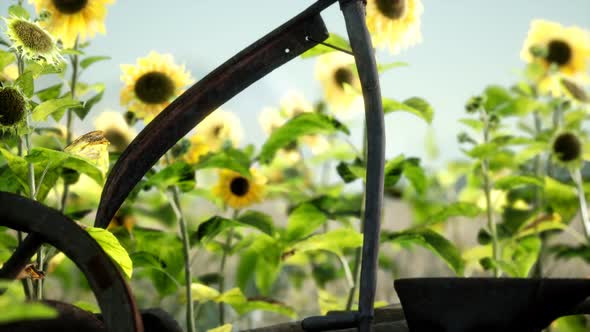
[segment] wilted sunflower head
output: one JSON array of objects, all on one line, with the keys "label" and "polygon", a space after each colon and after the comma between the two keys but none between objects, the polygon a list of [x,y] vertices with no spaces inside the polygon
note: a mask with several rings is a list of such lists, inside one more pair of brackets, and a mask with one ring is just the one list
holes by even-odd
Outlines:
[{"label": "wilted sunflower head", "polygon": [[211,151],[219,150],[225,143],[230,143],[234,146],[238,146],[243,137],[243,131],[240,120],[234,113],[222,110],[216,110],[202,121],[196,128],[196,135],[200,136],[203,142],[207,144]]},{"label": "wilted sunflower head", "polygon": [[372,36],[374,46],[379,47],[388,47],[393,54],[397,54],[401,50],[412,46],[422,41],[420,26],[420,17],[423,11],[423,6],[420,0],[367,0],[367,26]]},{"label": "wilted sunflower head", "polygon": [[114,0],[29,0],[29,3],[34,3],[37,13],[45,11],[49,14],[49,18],[43,22],[44,26],[52,33],[61,40],[65,48],[73,48],[78,37],[83,42],[89,37],[94,37],[96,32],[105,33],[104,21],[107,13],[106,5],[114,3]]},{"label": "wilted sunflower head", "polygon": [[552,146],[552,151],[556,159],[560,162],[565,164],[570,163],[577,161],[581,158],[583,149],[582,142],[578,136],[570,132],[565,132],[558,135],[554,140]]},{"label": "wilted sunflower head", "polygon": [[12,47],[22,54],[25,58],[54,65],[60,62],[62,58],[57,47],[55,39],[45,30],[39,24],[20,17],[13,16],[5,20],[7,27],[6,33],[13,43]]},{"label": "wilted sunflower head", "polygon": [[357,73],[354,67],[354,58],[348,54],[337,52],[331,52],[318,57],[315,73],[322,86],[325,95],[325,99],[327,103],[334,112],[343,115],[349,115],[354,111],[362,110],[362,106],[359,108],[358,102],[363,100],[360,94],[360,81]]},{"label": "wilted sunflower head", "polygon": [[590,34],[586,31],[580,28],[574,26],[570,27],[563,27],[558,23],[542,20],[533,20],[526,40],[521,51],[521,58],[528,63],[538,63],[548,70],[551,66],[555,66],[559,73],[572,76],[577,75],[586,75],[587,64],[590,59]]},{"label": "wilted sunflower head", "polygon": [[22,124],[25,118],[27,110],[26,109],[26,100],[19,90],[13,87],[7,86],[9,87],[0,87],[0,131],[6,131],[15,132],[18,127]]},{"label": "wilted sunflower head", "polygon": [[129,127],[122,114],[118,112],[109,111],[103,112],[95,119],[94,124],[96,129],[103,132],[105,138],[110,142],[109,148],[111,151],[118,152],[122,152],[130,143],[136,134],[134,130]]},{"label": "wilted sunflower head", "polygon": [[261,202],[264,196],[264,186],[267,180],[254,169],[250,169],[251,177],[250,179],[234,171],[224,169],[220,171],[218,183],[216,185],[213,189],[214,194],[222,199],[225,204],[235,209],[240,209],[253,204]]},{"label": "wilted sunflower head", "polygon": [[136,65],[121,65],[122,74],[121,79],[126,85],[121,92],[121,105],[127,107],[129,111],[134,112],[137,118],[141,118],[148,122],[161,112],[171,101],[179,95],[186,86],[192,82],[190,75],[186,70],[184,66],[179,66],[175,64],[172,56],[168,54],[162,55],[155,52],[151,52],[146,58],[139,58]]}]

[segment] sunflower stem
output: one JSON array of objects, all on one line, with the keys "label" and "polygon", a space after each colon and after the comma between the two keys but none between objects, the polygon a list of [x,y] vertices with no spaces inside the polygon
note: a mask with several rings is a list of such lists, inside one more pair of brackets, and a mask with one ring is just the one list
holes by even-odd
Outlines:
[{"label": "sunflower stem", "polygon": [[[219,271],[219,291],[221,295],[225,290],[225,277],[224,275],[227,257],[229,253],[232,243],[234,232],[234,228],[230,228],[230,229],[227,235],[223,250]],[[225,306],[223,302],[219,302],[219,325],[225,325]],[[238,216],[239,210],[235,209],[233,213],[232,219],[236,219]]]},{"label": "sunflower stem", "polygon": [[575,170],[571,170],[570,173],[571,176],[576,185],[579,200],[580,208],[580,212],[585,234],[587,241],[590,241],[590,217],[588,213],[588,205],[585,196],[583,185],[583,179],[581,173],[580,168],[576,168]]},{"label": "sunflower stem", "polygon": [[[546,250],[546,236],[543,234],[541,234],[541,248],[536,262],[534,266],[533,273],[533,277],[538,278],[543,278],[543,258],[545,254]],[[533,111],[533,117],[536,137],[540,135],[542,130],[542,120],[539,111]],[[542,164],[541,155],[537,155],[534,159],[534,169],[535,175],[539,178],[543,178],[544,174]],[[542,207],[544,199],[542,190],[538,187],[535,187],[535,209],[539,209]]]},{"label": "sunflower stem", "polygon": [[[78,77],[79,58],[77,54],[74,54],[70,59],[72,66],[72,73],[70,85],[70,90],[71,98],[74,99],[76,98],[76,88]],[[68,108],[67,112],[66,127],[66,146],[72,143],[73,120],[73,110]],[[61,201],[60,211],[64,214],[67,202],[67,198],[69,194],[69,184],[64,182],[64,189],[62,194]],[[74,50],[78,50],[78,37],[77,37],[74,44]]]},{"label": "sunflower stem", "polygon": [[[481,168],[483,175],[483,182],[486,205],[486,212],[488,227],[490,231],[492,239],[492,249],[494,262],[498,262],[500,258],[498,239],[495,218],[492,205],[491,193],[492,187],[489,171],[489,161],[487,157],[481,159]],[[486,112],[482,110],[482,115],[484,122],[483,137],[484,135],[484,145],[490,142],[490,127],[489,116]],[[492,269],[495,278],[500,277],[500,271],[495,263]]]},{"label": "sunflower stem", "polygon": [[[30,199],[35,200],[36,198],[35,171],[33,163],[28,162],[28,174],[29,196]],[[25,116],[25,121],[26,131],[24,135],[24,146],[29,156],[31,149],[31,121],[29,111]],[[36,289],[35,296],[36,300],[41,300],[43,297],[43,279],[38,279],[33,286],[29,282],[27,286],[32,286],[33,289]],[[18,73],[20,78],[24,74],[25,68],[25,64],[21,53],[17,52],[16,56]],[[42,269],[44,259],[43,254],[43,246],[37,252],[37,268]],[[19,153],[22,154],[23,150],[21,146]]]},{"label": "sunflower stem", "polygon": [[170,200],[170,204],[176,215],[179,224],[183,247],[185,282],[185,287],[187,302],[186,314],[187,324],[187,332],[196,332],[195,326],[194,305],[191,288],[192,281],[190,261],[190,249],[189,236],[186,222],[181,209],[180,200],[180,194],[177,186],[173,186],[171,189],[172,198]]},{"label": "sunflower stem", "polygon": [[[357,291],[360,278],[360,270],[362,258],[362,247],[358,247],[355,251],[353,273],[354,278],[352,287],[349,290],[346,307],[346,311],[352,310],[355,295]],[[367,131],[366,120],[364,120],[363,132],[362,147],[361,155],[364,161],[366,161],[367,153]],[[359,218],[360,222],[359,229],[361,233],[364,228],[363,226],[364,222],[365,198],[366,193],[367,192],[363,191],[362,200]]]}]

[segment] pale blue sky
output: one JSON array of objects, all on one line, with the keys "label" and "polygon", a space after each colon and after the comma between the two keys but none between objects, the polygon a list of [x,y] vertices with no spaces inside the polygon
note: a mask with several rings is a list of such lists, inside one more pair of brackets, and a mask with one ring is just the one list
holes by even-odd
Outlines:
[{"label": "pale blue sky", "polygon": [[[467,98],[479,92],[489,83],[509,84],[518,78],[517,72],[523,65],[518,55],[532,19],[541,18],[590,29],[590,0],[423,0],[425,9],[422,19],[423,43],[394,57],[384,51],[377,54],[380,62],[405,61],[411,66],[387,72],[382,78],[383,95],[401,100],[413,96],[423,96],[435,107],[434,131],[444,160],[462,156],[455,141],[460,127],[456,120],[463,116],[463,106]],[[196,79],[200,78],[233,55],[311,4],[312,0],[170,0],[164,1],[142,0],[118,0],[109,10],[106,23],[108,36],[97,36],[87,54],[110,55],[113,60],[95,65],[81,79],[87,82],[103,81],[107,84],[106,96],[91,115],[108,108],[119,110],[119,91],[121,87],[119,63],[135,63],[136,58],[145,56],[150,50],[173,54],[178,62],[186,64]],[[316,100],[322,95],[319,83],[313,79],[315,61],[297,59],[272,73],[226,104],[225,109],[236,112],[243,121],[248,142],[260,143],[264,136],[258,124],[257,115],[263,107],[276,105],[284,93],[290,89],[300,90],[311,100]],[[418,156],[424,156],[424,139],[429,127],[410,115],[398,113],[386,117],[388,134],[387,155],[391,157],[399,153]],[[329,9],[323,16],[330,31],[345,35],[343,21],[337,5]],[[5,13],[10,0],[2,0],[0,10]]]}]

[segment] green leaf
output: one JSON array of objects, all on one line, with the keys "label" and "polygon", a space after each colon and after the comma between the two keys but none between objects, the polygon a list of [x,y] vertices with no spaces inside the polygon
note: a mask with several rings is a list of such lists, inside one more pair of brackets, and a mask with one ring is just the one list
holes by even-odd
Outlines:
[{"label": "green leaf", "polygon": [[246,250],[240,257],[236,272],[236,285],[242,289],[245,289],[248,283],[255,277],[257,261],[258,261],[258,254],[253,250]]},{"label": "green leaf", "polygon": [[[13,154],[9,151],[0,148],[0,152],[7,162],[8,166],[14,175],[27,197],[29,194],[28,172],[29,170],[28,163],[26,159]],[[46,171],[46,165],[34,165],[36,179],[35,183],[37,184],[38,190],[36,193],[37,200],[43,202],[49,192],[54,186],[58,178],[58,172],[51,170]],[[39,187],[41,177],[45,171],[45,178]]]},{"label": "green leaf", "polygon": [[364,178],[366,170],[361,161],[357,159],[352,163],[340,162],[336,168],[337,172],[341,178],[345,183],[350,183],[360,178]]},{"label": "green leaf", "polygon": [[[336,50],[330,47],[320,44],[318,44],[301,55],[301,58],[305,59],[315,57],[326,53],[335,52]],[[340,36],[334,33],[330,33],[329,37],[323,42],[338,47],[348,50],[352,50],[347,40]]]},{"label": "green leaf", "polygon": [[184,192],[192,190],[195,186],[196,183],[194,170],[186,163],[181,161],[177,161],[149,177],[145,183],[145,187],[154,186],[164,191],[173,186],[177,186]]},{"label": "green leaf", "polygon": [[213,288],[200,283],[191,283],[191,292],[193,300],[198,302],[215,301],[220,295],[219,291]]},{"label": "green leaf", "polygon": [[43,102],[34,108],[32,114],[32,119],[35,121],[45,121],[48,116],[56,112],[63,111],[69,108],[79,108],[82,106],[80,102],[69,97],[67,97],[60,99],[54,99]]},{"label": "green leaf", "polygon": [[404,177],[406,177],[416,190],[417,193],[421,195],[425,193],[427,188],[428,182],[426,175],[423,169],[419,165],[419,161],[414,163],[415,162],[407,162],[411,159],[406,159],[403,170]]},{"label": "green leaf", "polygon": [[415,115],[419,117],[431,125],[434,113],[433,109],[427,101],[421,98],[417,97],[413,97],[401,102],[392,99],[384,98],[382,99],[383,107],[384,114],[386,114],[398,111],[402,111],[410,113]]},{"label": "green leaf", "polygon": [[363,238],[362,234],[355,230],[350,228],[341,228],[325,233],[314,235],[294,245],[294,249],[298,252],[303,252],[321,250],[328,251],[343,256],[343,249],[362,247]]},{"label": "green leaf", "polygon": [[516,241],[512,241],[503,247],[502,254],[502,260],[497,263],[499,267],[512,277],[526,278],[537,260],[541,247],[541,239],[537,236],[530,236]]},{"label": "green leaf", "polygon": [[110,56],[90,56],[92,57],[88,57],[80,61],[80,64],[81,68],[85,69],[89,67],[91,65],[97,62],[108,60],[112,59],[111,58]]},{"label": "green leaf", "polygon": [[395,68],[408,66],[409,64],[405,62],[396,61],[396,62],[389,63],[385,64],[378,64],[377,67],[379,73],[381,74],[385,72]]},{"label": "green leaf", "polygon": [[499,153],[500,149],[497,143],[490,142],[488,143],[482,143],[475,146],[470,150],[465,153],[472,158],[477,159],[489,158]]},{"label": "green leaf", "polygon": [[190,236],[190,243],[203,243],[208,242],[212,240],[223,231],[232,227],[236,227],[240,224],[237,221],[218,216],[214,216],[199,224],[198,228],[196,232]]},{"label": "green leaf", "polygon": [[504,190],[509,190],[519,186],[531,185],[536,186],[543,189],[544,184],[543,180],[536,177],[531,176],[517,175],[510,175],[502,178],[496,181],[494,185],[497,189]]},{"label": "green leaf", "polygon": [[264,213],[257,211],[250,210],[243,213],[237,218],[237,221],[244,225],[250,226],[270,236],[274,236],[274,228],[273,221],[272,217]]},{"label": "green leaf", "polygon": [[405,161],[406,161],[404,155],[400,155],[395,158],[387,161],[384,167],[384,184],[385,188],[390,188],[396,185],[399,181],[403,173],[404,169]]},{"label": "green leaf", "polygon": [[0,305],[0,310],[2,311],[2,315],[0,315],[0,323],[4,324],[24,320],[31,320],[50,319],[57,318],[58,314],[57,310],[43,303],[36,303],[13,303],[5,305]]},{"label": "green leaf", "polygon": [[249,169],[250,165],[250,161],[248,157],[240,151],[235,149],[228,149],[221,151],[207,154],[199,159],[198,163],[194,165],[195,170],[214,168],[228,169],[234,171],[247,178],[251,178],[251,174]]},{"label": "green leaf", "polygon": [[253,311],[260,310],[268,312],[272,312],[286,316],[292,318],[296,318],[296,313],[294,309],[278,301],[263,297],[255,297],[244,302],[236,303],[230,303],[239,315],[244,315],[248,313]]},{"label": "green leaf", "polygon": [[33,73],[30,71],[25,71],[22,75],[18,77],[15,83],[16,85],[20,90],[27,98],[31,98],[33,96],[34,92],[34,86]]},{"label": "green leaf", "polygon": [[14,53],[1,50],[0,51],[0,70],[2,70],[7,66],[15,62],[16,60]]},{"label": "green leaf", "polygon": [[19,5],[11,5],[8,10],[9,15],[10,15],[26,19],[28,20],[30,17],[30,15],[26,9]]},{"label": "green leaf", "polygon": [[38,147],[31,149],[30,154],[25,157],[26,161],[35,164],[39,164],[43,167],[47,167],[50,169],[55,169],[61,167],[71,169],[88,176],[99,184],[103,184],[104,179],[102,171],[93,163],[87,159],[65,152]]},{"label": "green leaf", "polygon": [[326,222],[327,218],[321,211],[314,206],[308,203],[304,203],[292,211],[288,218],[288,222],[285,237],[286,243],[293,243],[310,235],[320,226]]},{"label": "green leaf", "polygon": [[460,119],[459,122],[465,125],[478,132],[484,129],[484,124],[481,120],[468,118],[462,118],[464,119]]},{"label": "green leaf", "polygon": [[130,280],[133,270],[133,264],[129,254],[114,235],[109,231],[101,228],[89,227],[85,229],[89,234],[101,247],[121,269]]},{"label": "green leaf", "polygon": [[544,193],[547,203],[553,208],[554,212],[558,213],[566,223],[570,220],[577,214],[579,206],[577,193],[575,187],[560,182],[550,177],[545,177]]},{"label": "green leaf", "polygon": [[62,83],[58,83],[47,88],[37,91],[36,94],[42,102],[44,102],[52,99],[56,99],[60,96],[62,87],[63,85]]},{"label": "green leaf", "polygon": [[462,275],[464,268],[464,262],[458,249],[454,244],[441,235],[429,229],[410,229],[410,230],[398,232],[383,232],[382,241],[401,244],[414,244],[419,245],[431,251],[437,255],[458,275]]},{"label": "green leaf", "polygon": [[303,113],[291,119],[282,126],[274,131],[263,145],[259,157],[261,163],[266,164],[271,162],[276,152],[280,149],[302,136],[314,134],[331,134],[339,131],[349,135],[349,130],[344,125],[333,118],[319,113]]},{"label": "green leaf", "polygon": [[102,100],[105,91],[101,91],[89,99],[85,102],[84,101],[84,106],[80,108],[75,108],[74,111],[81,120],[85,118],[92,108],[95,105]]},{"label": "green leaf", "polygon": [[140,252],[135,252],[130,255],[133,265],[135,269],[142,268],[152,268],[164,271],[166,267],[166,262],[162,260],[157,256],[151,253],[143,251],[138,251]]},{"label": "green leaf", "polygon": [[504,88],[500,86],[492,85],[485,89],[483,94],[485,98],[484,105],[484,109],[489,112],[497,111],[498,107],[504,107],[510,103],[513,99],[509,91]]},{"label": "green leaf", "polygon": [[455,202],[440,208],[439,212],[434,214],[428,218],[428,226],[436,223],[443,222],[447,220],[452,217],[467,217],[472,218],[476,217],[483,212],[477,205],[473,203],[463,202]]},{"label": "green leaf", "polygon": [[577,246],[563,244],[552,246],[549,250],[557,259],[564,260],[569,260],[573,258],[579,258],[588,264],[590,261],[590,246],[583,244]]},{"label": "green leaf", "polygon": [[332,196],[324,195],[307,202],[312,204],[331,219],[337,219],[343,217],[353,217],[357,218],[360,216],[363,196],[362,194],[344,194],[337,196]]},{"label": "green leaf", "polygon": [[65,72],[66,66],[65,62],[61,62],[57,65],[41,63],[33,61],[27,61],[26,65],[27,71],[30,71],[35,79],[43,75],[54,74],[62,74]]},{"label": "green leaf", "polygon": [[228,323],[229,324],[225,324],[212,329],[208,329],[207,332],[231,332],[233,328],[233,325]]},{"label": "green leaf", "polygon": [[589,328],[587,318],[583,315],[579,315],[575,316],[567,316],[559,318],[553,323],[557,328],[559,332],[587,332]]}]

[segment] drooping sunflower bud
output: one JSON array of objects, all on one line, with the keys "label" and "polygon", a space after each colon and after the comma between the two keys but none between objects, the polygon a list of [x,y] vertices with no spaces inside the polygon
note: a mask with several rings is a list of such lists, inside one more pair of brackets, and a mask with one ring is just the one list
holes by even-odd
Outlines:
[{"label": "drooping sunflower bud", "polygon": [[6,33],[13,43],[12,47],[22,54],[26,58],[33,60],[55,65],[59,63],[62,58],[57,47],[55,39],[36,22],[32,22],[26,19],[18,17],[12,17],[5,20],[7,27]]},{"label": "drooping sunflower bud", "polygon": [[581,156],[582,150],[582,143],[576,135],[572,133],[567,132],[561,134],[557,136],[553,143],[552,147],[552,151],[559,161],[566,163],[573,161],[577,159]]},{"label": "drooping sunflower bud", "polygon": [[0,130],[4,131],[7,130],[13,130],[21,124],[25,118],[26,114],[26,101],[22,94],[14,87],[4,87],[0,89]]},{"label": "drooping sunflower bud", "polygon": [[473,113],[480,109],[482,107],[483,103],[483,98],[480,96],[475,96],[471,98],[470,98],[466,104],[465,107],[467,113]]}]

